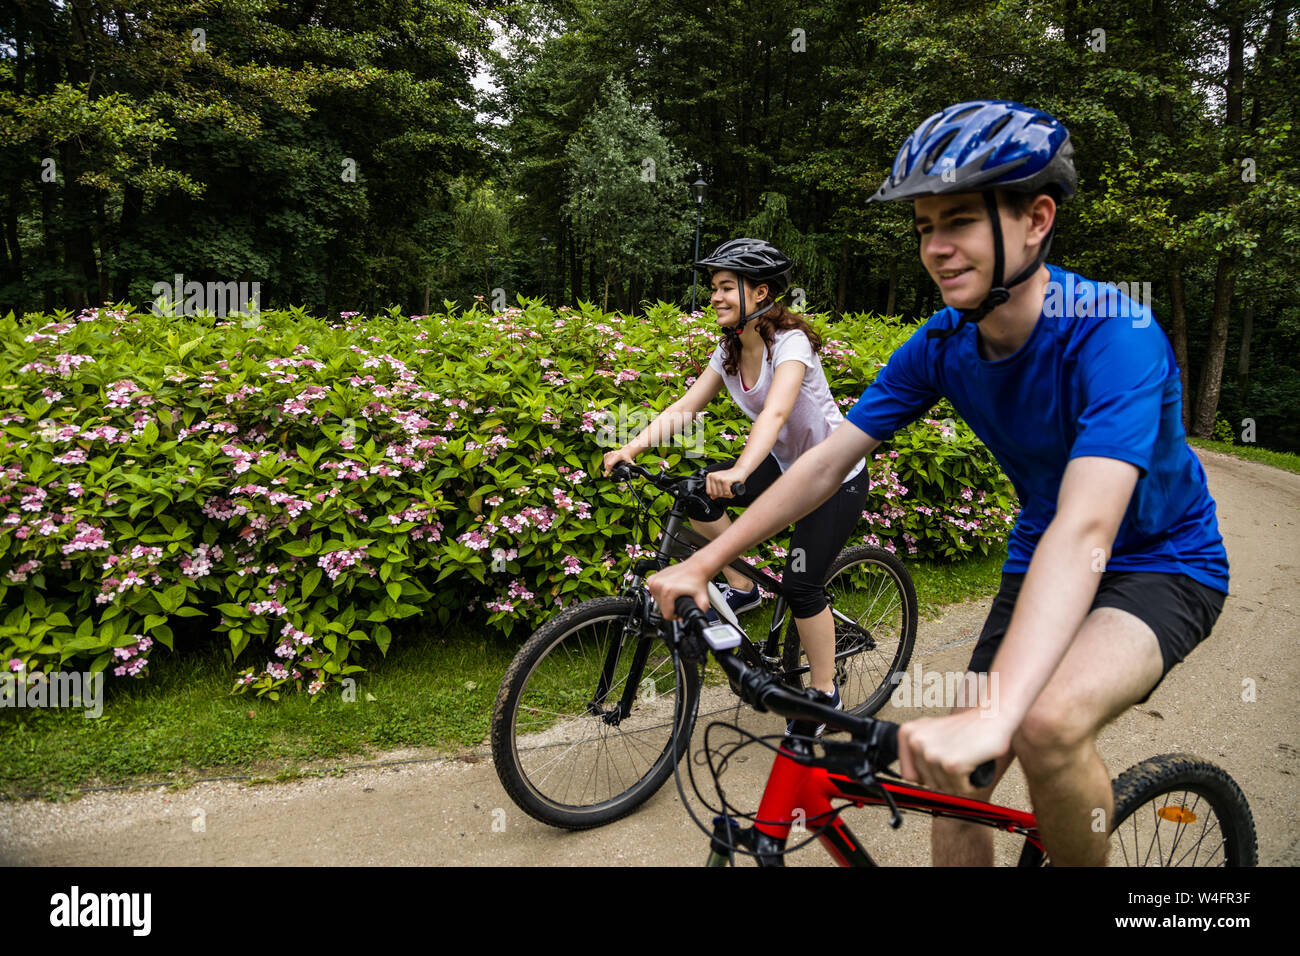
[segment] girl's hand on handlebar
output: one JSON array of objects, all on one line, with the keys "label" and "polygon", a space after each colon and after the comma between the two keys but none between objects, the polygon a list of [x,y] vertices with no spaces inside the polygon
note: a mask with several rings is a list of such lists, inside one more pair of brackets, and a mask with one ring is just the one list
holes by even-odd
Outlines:
[{"label": "girl's hand on handlebar", "polygon": [[675,620],[677,616],[674,608],[677,598],[689,595],[703,611],[710,606],[707,585],[710,578],[693,566],[693,558],[688,560],[650,576],[647,580],[647,585],[665,620]]},{"label": "girl's hand on handlebar", "polygon": [[628,450],[627,445],[606,453],[603,457],[603,466],[604,474],[607,478],[615,466],[621,462],[633,463],[635,459],[635,453]]},{"label": "girl's hand on handlebar", "polygon": [[734,497],[732,490],[732,484],[737,482],[742,483],[749,477],[748,472],[735,467],[708,473],[706,477],[706,492],[711,499],[728,499]]}]

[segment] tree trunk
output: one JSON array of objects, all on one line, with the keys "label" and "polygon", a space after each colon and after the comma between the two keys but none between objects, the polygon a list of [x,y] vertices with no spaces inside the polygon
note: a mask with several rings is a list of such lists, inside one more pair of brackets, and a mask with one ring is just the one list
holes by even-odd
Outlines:
[{"label": "tree trunk", "polygon": [[1182,399],[1182,420],[1185,431],[1190,431],[1192,406],[1189,384],[1188,348],[1184,282],[1181,263],[1176,263],[1170,274],[1171,320],[1172,343],[1179,369]]},{"label": "tree trunk", "polygon": [[[1196,413],[1193,420],[1193,434],[1205,439],[1212,436],[1221,389],[1232,296],[1237,267],[1237,253],[1233,251],[1217,258],[1213,311],[1210,333],[1198,391]],[[1244,14],[1240,7],[1224,6],[1231,17],[1226,24],[1228,33],[1227,68],[1225,84],[1224,160],[1237,166],[1242,120],[1242,95],[1244,79]]]},{"label": "tree trunk", "polygon": [[[138,187],[128,184],[123,187],[122,213],[116,233],[118,246],[120,248],[121,243],[131,241],[143,212],[144,192]],[[129,295],[129,284],[131,277],[128,270],[119,268],[114,275],[112,297],[115,301],[125,301]]]},{"label": "tree trunk", "polygon": [[[5,211],[4,224],[4,240],[8,248],[5,284],[21,282],[23,277],[22,251],[18,233],[18,215],[21,196],[21,184],[15,179],[10,186],[9,203]],[[18,311],[16,303],[13,308]]]},{"label": "tree trunk", "polygon": [[639,313],[641,301],[644,296],[644,279],[639,273],[630,279],[629,296],[629,313]]},{"label": "tree trunk", "polygon": [[40,187],[42,214],[43,244],[43,255],[46,272],[42,282],[43,306],[45,313],[53,312],[56,307],[56,277],[59,271],[56,213],[58,184],[54,182],[42,182]]},{"label": "tree trunk", "polygon": [[848,279],[849,259],[848,242],[841,242],[840,258],[837,283],[836,310],[836,319],[840,318],[844,313],[846,303]]},{"label": "tree trunk", "polygon": [[890,263],[889,281],[886,301],[884,315],[891,315],[895,314],[898,282],[898,264],[896,260]]},{"label": "tree trunk", "polygon": [[1221,389],[1229,320],[1229,312],[1237,266],[1236,256],[1219,257],[1216,271],[1213,313],[1209,338],[1198,391],[1196,412],[1193,422],[1193,434],[1202,438],[1212,437]]},{"label": "tree trunk", "polygon": [[110,298],[110,283],[107,263],[111,247],[115,246],[105,207],[104,192],[96,192],[96,234],[98,245],[98,302],[107,302]]},{"label": "tree trunk", "polygon": [[1249,382],[1249,372],[1250,352],[1255,306],[1253,301],[1245,304],[1243,315],[1243,330],[1237,372],[1237,379],[1239,399],[1244,405]]},{"label": "tree trunk", "polygon": [[575,308],[581,296],[582,282],[581,283],[582,272],[579,254],[577,237],[570,234],[572,238],[569,245],[570,257],[570,275],[571,295],[570,302]]}]

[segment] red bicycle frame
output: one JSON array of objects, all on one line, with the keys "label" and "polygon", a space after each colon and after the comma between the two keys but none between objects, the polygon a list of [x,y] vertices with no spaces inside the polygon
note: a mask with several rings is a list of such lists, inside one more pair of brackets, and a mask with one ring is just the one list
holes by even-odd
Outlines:
[{"label": "red bicycle frame", "polygon": [[880,806],[960,819],[1023,835],[1026,841],[1020,864],[1034,865],[1043,858],[1043,847],[1033,814],[968,798],[931,791],[910,784],[879,779],[868,785],[844,774],[801,763],[782,746],[775,759],[757,814],[755,829],[774,843],[778,857],[800,813],[809,830],[820,830],[818,837],[839,866],[874,866],[874,862],[840,817],[831,800],[849,800],[855,807]]}]

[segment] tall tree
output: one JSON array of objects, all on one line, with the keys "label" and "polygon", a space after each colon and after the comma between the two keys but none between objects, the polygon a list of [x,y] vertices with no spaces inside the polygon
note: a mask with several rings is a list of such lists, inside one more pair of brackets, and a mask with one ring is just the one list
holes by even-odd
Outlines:
[{"label": "tall tree", "polygon": [[[647,108],[632,102],[623,83],[613,77],[602,86],[601,99],[569,143],[566,153],[570,162],[568,201],[564,209],[577,237],[588,245],[603,271],[604,305],[607,309],[611,284],[620,289],[623,281],[648,273],[662,273],[671,269],[689,230],[685,164]],[[631,289],[626,297],[619,291],[616,296],[631,309]]]}]

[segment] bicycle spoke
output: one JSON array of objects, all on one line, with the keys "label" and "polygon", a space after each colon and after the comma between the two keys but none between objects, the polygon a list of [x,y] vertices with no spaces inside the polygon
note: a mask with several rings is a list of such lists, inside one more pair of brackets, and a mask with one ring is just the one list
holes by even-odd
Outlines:
[{"label": "bicycle spoke", "polygon": [[[602,808],[632,792],[671,757],[671,737],[684,716],[680,700],[682,674],[662,644],[652,644],[632,684],[632,667],[638,655],[647,652],[646,637],[626,633],[627,611],[615,611],[604,618],[577,624],[572,631],[555,637],[523,677],[513,709],[511,744],[507,759],[514,769],[514,777],[556,814]],[[626,699],[629,710],[613,720]]]},{"label": "bicycle spoke", "polygon": [[1227,840],[1219,813],[1214,804],[1198,792],[1187,790],[1173,790],[1158,795],[1140,806],[1112,833],[1112,841],[1119,846],[1123,866],[1189,866],[1198,867],[1227,865]]}]

